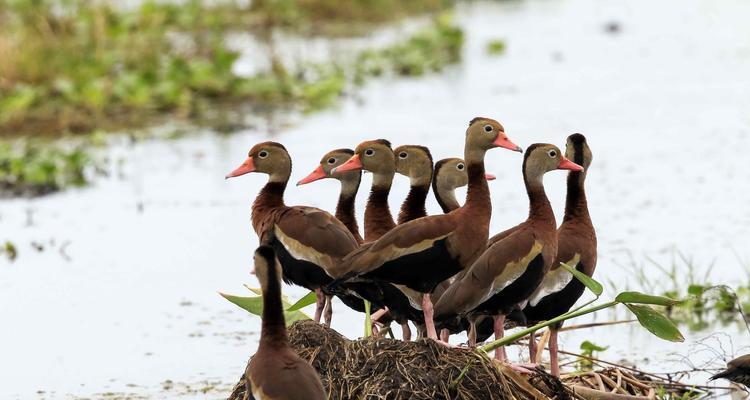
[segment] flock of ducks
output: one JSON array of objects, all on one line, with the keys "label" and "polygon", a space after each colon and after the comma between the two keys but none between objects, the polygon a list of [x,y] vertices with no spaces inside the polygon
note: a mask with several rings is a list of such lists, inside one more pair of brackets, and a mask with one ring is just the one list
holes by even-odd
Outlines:
[{"label": "flock of ducks", "polygon": [[[565,154],[553,144],[532,144],[523,154],[522,172],[531,210],[525,221],[490,238],[489,226],[492,209],[487,181],[495,178],[485,173],[484,160],[486,152],[497,147],[521,153],[522,149],[509,140],[502,125],[491,118],[471,119],[465,137],[464,158],[443,159],[434,163],[427,147],[407,144],[393,149],[387,140],[364,141],[354,149],[337,149],[325,154],[313,172],[297,183],[303,185],[328,177],[342,182],[335,215],[314,207],[285,205],[283,196],[291,174],[291,157],[279,142],[263,142],[254,146],[243,164],[226,176],[230,178],[253,172],[268,174],[269,178],[252,205],[252,225],[262,244],[255,253],[255,271],[263,289],[264,307],[260,347],[247,369],[248,390],[256,399],[299,398],[324,398],[322,384],[310,365],[298,358],[288,346],[280,296],[280,281],[305,287],[317,293],[315,320],[330,326],[332,317],[331,299],[336,297],[353,310],[365,312],[365,300],[372,304],[374,326],[387,326],[392,320],[401,325],[404,340],[411,340],[410,321],[417,326],[417,335],[448,344],[451,335],[468,329],[468,346],[475,346],[492,335],[501,339],[507,326],[534,324],[563,314],[573,306],[584,291],[584,285],[559,265],[564,262],[591,277],[597,264],[596,235],[588,212],[584,182],[593,157],[583,134],[573,134],[567,138]],[[563,221],[559,228],[543,186],[543,175],[557,169],[568,170],[566,206]],[[365,210],[364,237],[360,235],[355,213],[355,201],[363,170],[373,173],[372,186]],[[387,199],[396,172],[410,178],[410,190],[394,222]],[[557,326],[551,327],[549,346],[552,373],[559,376],[557,357]],[[427,216],[425,203],[431,188],[444,214]],[[455,189],[469,185],[463,206],[456,198]],[[529,345],[532,363],[537,352],[533,334]],[[505,349],[495,350],[495,359],[506,362]]]}]

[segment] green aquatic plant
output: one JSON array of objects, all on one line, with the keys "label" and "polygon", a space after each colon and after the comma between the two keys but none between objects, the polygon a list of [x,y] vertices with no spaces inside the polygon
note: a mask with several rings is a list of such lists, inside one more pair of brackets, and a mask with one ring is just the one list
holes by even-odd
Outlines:
[{"label": "green aquatic plant", "polygon": [[678,250],[673,250],[669,264],[665,265],[647,256],[645,262],[639,263],[629,253],[629,262],[619,264],[622,268],[630,271],[639,290],[661,293],[663,296],[684,299],[666,309],[668,315],[678,323],[686,325],[692,332],[709,328],[716,321],[725,326],[736,322],[738,313],[745,319],[744,311],[750,304],[750,277],[745,281],[748,283],[738,285],[735,289],[725,285],[718,285],[713,282],[714,262],[700,267],[695,261]]},{"label": "green aquatic plant", "polygon": [[18,252],[16,247],[14,243],[8,240],[0,246],[0,255],[3,255],[11,262],[15,261],[18,256]]},{"label": "green aquatic plant", "polygon": [[82,186],[88,182],[86,171],[93,163],[93,156],[82,146],[76,146],[69,148],[60,145],[40,144],[32,144],[28,142],[12,143],[0,142],[0,196],[37,196],[60,190],[64,188]]},{"label": "green aquatic plant", "polygon": [[[270,105],[294,103],[307,112],[331,106],[344,90],[351,74],[344,71],[360,68],[355,62],[289,66],[294,72],[287,73],[284,68],[274,68],[249,77],[239,75],[232,69],[240,53],[226,45],[228,34],[239,30],[256,32],[261,41],[273,27],[321,26],[330,22],[387,21],[415,13],[434,11],[450,7],[453,1],[423,0],[403,4],[394,0],[354,1],[345,6],[329,0],[309,0],[299,1],[273,0],[246,2],[209,2],[190,0],[176,4],[148,1],[132,8],[119,8],[105,2],[58,0],[20,0],[0,4],[0,134],[51,134],[88,132],[97,128],[112,129],[144,125],[157,116],[169,114],[184,118],[200,117],[217,104],[240,101]],[[403,75],[416,75],[433,70],[457,59],[456,38],[461,32],[439,24],[438,29],[429,29],[375,54],[376,62]],[[253,55],[270,61],[276,67],[274,51]]]},{"label": "green aquatic plant", "polygon": [[491,55],[498,55],[504,53],[506,49],[506,45],[505,41],[498,39],[494,39],[487,42],[486,47],[486,52]]},{"label": "green aquatic plant", "polygon": [[[222,297],[253,315],[261,317],[263,309],[263,299],[261,289],[246,287],[256,296],[238,296],[221,293],[219,293]],[[286,296],[282,296],[282,303],[286,325],[291,326],[294,322],[305,319],[312,319],[300,310],[302,308],[315,302],[315,293],[311,291],[312,295],[308,294],[293,304],[289,300]]]},{"label": "green aquatic plant", "polygon": [[610,347],[608,346],[601,346],[597,345],[590,341],[586,340],[580,344],[581,356],[577,361],[579,371],[589,371],[593,369],[593,362],[590,358],[596,358],[598,354],[597,353],[605,351]]}]

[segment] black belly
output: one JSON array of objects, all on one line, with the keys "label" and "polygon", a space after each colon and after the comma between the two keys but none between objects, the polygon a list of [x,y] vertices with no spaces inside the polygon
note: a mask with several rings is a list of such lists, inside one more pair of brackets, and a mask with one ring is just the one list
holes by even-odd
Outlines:
[{"label": "black belly", "polygon": [[458,261],[448,251],[444,239],[434,243],[432,247],[420,252],[406,255],[387,262],[378,268],[363,275],[364,277],[404,285],[414,290],[424,293],[431,293],[439,283],[451,277],[461,271],[461,267]]},{"label": "black belly", "polygon": [[474,309],[470,314],[491,315],[503,314],[507,315],[520,303],[529,298],[542,281],[544,274],[544,259],[540,253],[528,265],[522,275],[509,285],[494,295]]},{"label": "black belly", "polygon": [[294,258],[286,249],[282,243],[275,238],[268,244],[273,248],[282,268],[282,274],[284,282],[288,284],[292,284],[304,287],[310,290],[316,290],[331,283],[333,280],[321,267],[311,262]]},{"label": "black belly", "polygon": [[[523,310],[528,325],[532,325],[542,321],[547,321],[568,312],[582,295],[584,291],[585,287],[579,280],[574,277],[563,289],[559,291],[546,296],[535,306],[527,305]],[[576,269],[582,272],[584,269],[583,264],[577,263]]]}]

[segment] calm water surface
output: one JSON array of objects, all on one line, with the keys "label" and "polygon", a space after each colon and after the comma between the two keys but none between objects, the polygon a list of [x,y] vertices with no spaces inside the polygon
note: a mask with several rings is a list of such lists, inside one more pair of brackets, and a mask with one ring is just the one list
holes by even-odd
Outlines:
[{"label": "calm water surface", "polygon": [[[601,243],[597,277],[624,287],[634,279],[620,266],[630,253],[638,261],[648,256],[666,265],[677,248],[701,266],[716,262],[712,280],[735,285],[748,279],[740,259],[750,260],[750,172],[747,153],[750,148],[750,31],[748,2],[696,0],[622,1],[564,0],[497,3],[477,2],[460,6],[456,16],[468,35],[463,64],[421,79],[373,82],[337,109],[302,118],[271,135],[265,129],[250,129],[227,137],[197,130],[181,140],[114,144],[106,153],[125,162],[116,175],[98,180],[94,186],[34,200],[0,200],[1,233],[21,246],[17,263],[0,262],[0,398],[64,398],[119,391],[158,398],[221,398],[238,377],[257,344],[259,321],[223,300],[216,292],[247,293],[242,284],[258,285],[248,270],[257,239],[249,227],[249,205],[266,178],[257,174],[225,182],[223,176],[241,162],[252,144],[272,138],[285,144],[294,158],[293,181],[307,175],[325,151],[384,136],[397,144],[419,143],[428,145],[436,158],[460,155],[466,123],[477,114],[499,118],[514,141],[524,147],[535,142],[563,143],[570,132],[587,134],[595,159],[588,178],[589,203]],[[628,359],[648,370],[679,370],[689,368],[680,357],[690,352],[697,364],[714,358],[700,343],[709,335],[730,354],[750,343],[748,334],[735,326],[688,334],[685,344],[665,344],[634,325],[566,333],[561,339],[563,348],[575,351],[585,339],[610,347],[603,357],[614,360]],[[496,149],[488,154],[487,169],[499,177],[491,185],[493,205],[492,231],[497,232],[523,220],[527,211],[518,154]],[[300,188],[289,186],[286,202],[333,209],[338,189],[336,182],[319,182]],[[361,334],[361,317],[336,303],[333,326],[353,339]],[[564,172],[547,174],[545,183],[559,219],[564,205]],[[507,54],[495,58],[484,53],[488,39],[507,39]],[[408,189],[408,179],[397,177],[390,199],[395,210]],[[289,287],[285,294],[298,298],[306,291]],[[31,241],[46,244],[43,252],[32,251]],[[618,24],[619,32],[606,32],[607,24]],[[363,210],[365,194],[360,195],[358,212]],[[431,200],[429,211],[438,213],[438,205]],[[694,375],[692,380],[703,383],[706,375]],[[613,318],[605,311],[598,320]]]}]

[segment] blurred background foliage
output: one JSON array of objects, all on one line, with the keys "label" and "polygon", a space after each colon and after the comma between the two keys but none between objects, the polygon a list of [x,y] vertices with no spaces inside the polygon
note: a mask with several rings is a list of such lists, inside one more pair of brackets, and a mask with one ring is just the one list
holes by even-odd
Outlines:
[{"label": "blurred background foliage", "polygon": [[[0,2],[0,138],[26,138],[23,142],[0,146],[0,195],[42,195],[67,186],[86,184],[85,168],[92,159],[84,149],[41,148],[37,139],[143,127],[166,118],[199,121],[219,110],[241,105],[266,109],[282,107],[309,113],[335,104],[337,99],[353,86],[363,84],[369,77],[387,75],[417,76],[459,61],[464,35],[445,12],[453,6],[453,1],[439,0],[393,1],[273,0],[208,2],[196,0],[174,3],[148,1],[129,4],[88,0],[13,0]],[[228,34],[249,32],[255,40],[271,43],[274,32],[279,31],[299,36],[316,35],[354,36],[364,34],[376,27],[411,15],[431,15],[429,26],[383,48],[364,49],[350,58],[289,65],[280,61],[271,44],[265,54],[252,54],[270,68],[242,76],[233,69],[241,52],[228,46]]]}]

